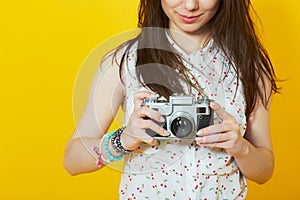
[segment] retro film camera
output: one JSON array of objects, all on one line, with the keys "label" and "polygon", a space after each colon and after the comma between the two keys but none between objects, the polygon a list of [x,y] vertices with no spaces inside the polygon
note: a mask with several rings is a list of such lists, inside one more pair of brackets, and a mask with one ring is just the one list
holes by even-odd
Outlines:
[{"label": "retro film camera", "polygon": [[163,118],[165,119],[165,122],[159,122],[152,119],[146,118],[153,121],[162,127],[170,133],[172,133],[168,136],[163,136],[159,135],[155,132],[149,129],[146,129],[146,133],[153,137],[157,139],[192,139],[196,137],[196,132],[202,128],[206,127],[213,124],[213,110],[209,107],[211,100],[206,97],[196,101],[195,96],[191,95],[174,95],[169,97],[169,101],[162,101],[155,98],[145,98],[142,106],[147,106],[161,113]]}]

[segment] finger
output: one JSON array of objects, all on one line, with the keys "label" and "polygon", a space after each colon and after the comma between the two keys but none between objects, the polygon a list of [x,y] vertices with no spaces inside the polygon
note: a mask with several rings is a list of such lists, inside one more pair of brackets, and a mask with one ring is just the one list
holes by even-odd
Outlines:
[{"label": "finger", "polygon": [[201,137],[218,133],[227,132],[233,130],[235,130],[236,126],[237,125],[230,120],[223,120],[222,123],[209,126],[205,128],[199,130],[196,134]]},{"label": "finger", "polygon": [[144,142],[152,146],[156,145],[158,143],[157,140],[152,137],[148,140],[145,140]]},{"label": "finger", "polygon": [[157,144],[157,140],[146,133],[144,132],[140,132],[140,133],[141,134],[135,135],[130,134],[130,136],[142,142],[144,142],[151,145],[155,145]]},{"label": "finger", "polygon": [[146,133],[143,133],[138,136],[136,136],[136,138],[143,142],[144,142],[150,145],[155,145],[157,144],[157,140]]},{"label": "finger", "polygon": [[214,143],[200,143],[198,144],[197,142],[198,145],[206,147],[215,148],[220,148],[229,149],[227,148],[231,145],[230,143],[232,142],[228,141],[224,141],[226,142]]},{"label": "finger", "polygon": [[155,121],[149,120],[143,120],[141,119],[139,123],[140,128],[145,129],[150,129],[158,134],[162,136],[168,136],[171,134],[161,126],[154,122]]},{"label": "finger", "polygon": [[221,120],[230,119],[234,119],[234,117],[226,112],[225,111],[218,103],[212,102],[210,103],[210,107],[214,110],[217,115]]},{"label": "finger", "polygon": [[134,95],[134,110],[136,110],[141,107],[141,106],[143,103],[145,98],[152,98],[157,97],[154,94],[148,91],[138,91],[140,92],[136,92]]},{"label": "finger", "polygon": [[201,137],[213,134],[222,132],[224,127],[223,128],[223,124],[215,124],[199,130],[196,134],[197,136]]},{"label": "finger", "polygon": [[141,108],[137,110],[137,114],[138,118],[149,117],[147,118],[153,119],[159,122],[164,122],[165,120],[159,112],[148,107],[141,107]]},{"label": "finger", "polygon": [[218,134],[210,135],[203,137],[196,137],[195,140],[197,143],[198,144],[208,144],[224,142],[228,141],[230,138],[228,134],[224,133],[220,133]]}]

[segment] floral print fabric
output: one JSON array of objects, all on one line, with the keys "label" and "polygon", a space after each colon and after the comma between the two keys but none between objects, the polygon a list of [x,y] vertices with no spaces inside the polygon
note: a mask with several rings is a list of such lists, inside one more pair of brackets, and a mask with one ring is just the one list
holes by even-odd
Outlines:
[{"label": "floral print fabric", "polygon": [[[142,144],[136,151],[125,158],[121,182],[119,191],[120,199],[138,199],[136,200],[148,199],[152,200],[159,199],[165,200],[172,199],[186,200],[223,199],[244,199],[247,191],[246,179],[241,173],[233,158],[222,149],[201,147],[195,144],[194,140],[161,140],[157,146],[151,146],[147,144]],[[198,82],[207,96],[222,106],[224,110],[235,117],[241,128],[241,134],[245,133],[246,127],[245,104],[241,82],[237,80],[235,71],[230,62],[224,55],[220,49],[215,46],[213,40],[203,49],[192,54],[188,55],[167,35],[170,42],[173,46],[181,55],[184,59],[184,63],[191,73]],[[126,89],[126,104],[124,120],[125,125],[128,123],[129,117],[133,110],[133,95],[135,91],[147,90],[137,80],[135,73],[135,66],[137,45],[134,45],[127,56],[125,71]],[[221,123],[217,116],[214,116],[215,123]],[[192,92],[200,99],[199,94],[195,91]]]}]

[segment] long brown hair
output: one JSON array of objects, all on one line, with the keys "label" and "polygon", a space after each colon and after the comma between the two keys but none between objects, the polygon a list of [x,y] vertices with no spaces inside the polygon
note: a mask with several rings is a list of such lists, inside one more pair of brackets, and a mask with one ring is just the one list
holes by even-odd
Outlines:
[{"label": "long brown hair", "polygon": [[[246,115],[248,119],[256,104],[259,98],[266,108],[271,95],[266,92],[270,82],[272,93],[278,93],[279,89],[276,84],[276,77],[272,63],[267,52],[260,41],[255,29],[251,13],[255,13],[250,0],[220,0],[218,10],[214,17],[208,23],[213,39],[215,43],[225,54],[234,65],[238,80],[242,81],[243,88],[246,104]],[[136,41],[138,44],[136,66],[136,74],[139,82],[149,88],[153,91],[167,98],[175,92],[178,93],[183,93],[182,81],[186,83],[191,87],[195,87],[201,94],[201,87],[197,84],[191,82],[191,78],[187,68],[183,65],[181,56],[176,53],[168,41],[166,36],[161,28],[169,28],[169,20],[162,9],[161,0],[140,0],[138,28],[141,28],[141,33],[135,38],[127,42],[127,51]],[[127,53],[124,53],[120,65],[121,67]],[[170,73],[175,71],[178,73]]]}]

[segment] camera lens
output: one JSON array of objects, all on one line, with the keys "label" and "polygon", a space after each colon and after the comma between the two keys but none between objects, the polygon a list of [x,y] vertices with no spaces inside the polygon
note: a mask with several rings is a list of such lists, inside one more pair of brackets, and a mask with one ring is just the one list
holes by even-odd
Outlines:
[{"label": "camera lens", "polygon": [[193,130],[193,126],[192,122],[188,119],[184,117],[176,117],[171,123],[171,130],[174,135],[179,138],[183,138],[188,136]]}]

